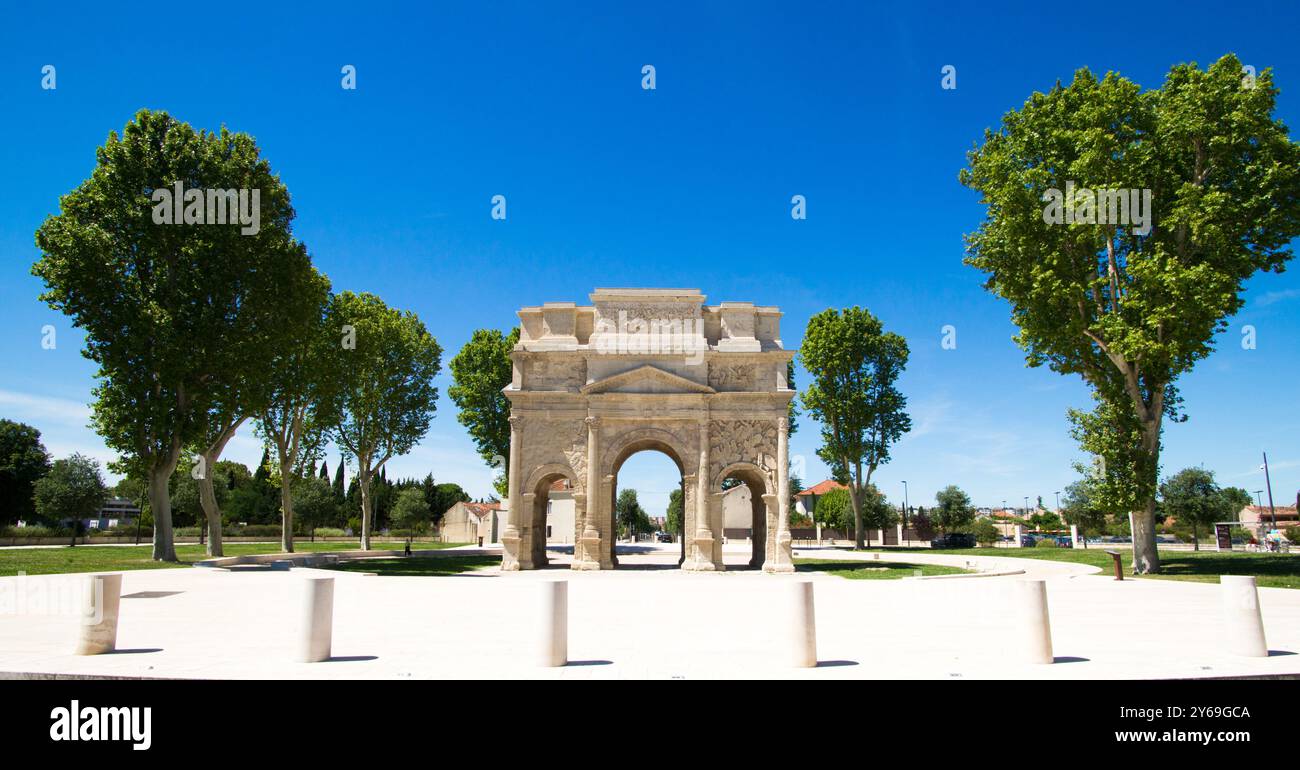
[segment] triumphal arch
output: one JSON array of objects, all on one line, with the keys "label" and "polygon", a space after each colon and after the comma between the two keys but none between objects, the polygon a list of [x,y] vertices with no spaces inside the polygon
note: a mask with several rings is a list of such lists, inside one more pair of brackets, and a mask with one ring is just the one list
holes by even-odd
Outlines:
[{"label": "triumphal arch", "polygon": [[612,569],[617,563],[614,514],[618,471],[628,456],[648,448],[668,455],[681,471],[684,506],[682,570],[723,571],[722,492],[728,479],[749,485],[753,510],[751,565],[772,572],[793,572],[788,516],[788,405],[794,393],[788,386],[787,365],[794,354],[782,348],[778,308],[733,301],[706,307],[705,296],[695,289],[598,289],[590,295],[591,307],[556,302],[520,309],[520,340],[512,352],[513,378],[504,392],[510,402],[509,513],[503,537],[503,571],[545,567],[547,495],[554,488],[569,487],[575,503],[573,570]]}]

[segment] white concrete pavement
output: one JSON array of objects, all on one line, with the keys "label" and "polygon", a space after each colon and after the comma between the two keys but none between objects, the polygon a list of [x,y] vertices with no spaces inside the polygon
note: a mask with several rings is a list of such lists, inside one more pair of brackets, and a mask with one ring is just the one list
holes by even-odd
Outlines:
[{"label": "white concrete pavement", "polygon": [[[226,571],[197,568],[124,572],[117,654],[74,657],[75,617],[0,612],[0,674],[263,679],[338,678],[638,678],[1094,679],[1300,675],[1300,590],[1259,589],[1270,658],[1239,658],[1223,651],[1219,585],[1163,580],[1112,580],[1083,565],[1001,557],[905,553],[881,555],[881,559],[971,565],[986,572],[1025,570],[1024,574],[949,580],[850,580],[831,575],[776,576],[747,570],[695,575],[675,570],[676,547],[640,547],[619,557],[625,568],[610,572],[575,572],[562,568],[568,557],[553,553],[557,569],[501,574],[495,568],[453,577],[378,577],[330,570]],[[1027,578],[1046,579],[1056,659],[1050,666],[1018,661],[1010,582]],[[295,662],[305,579],[309,574],[335,576],[333,659],[320,663]],[[569,665],[560,669],[535,666],[540,580],[569,580]],[[815,581],[819,667],[807,669],[789,667],[787,583],[800,578]],[[799,549],[801,557],[874,559],[869,553]],[[727,547],[727,564],[741,565],[749,555],[746,544]],[[17,595],[22,578],[0,578],[0,594]],[[73,580],[51,575],[27,580]]]}]

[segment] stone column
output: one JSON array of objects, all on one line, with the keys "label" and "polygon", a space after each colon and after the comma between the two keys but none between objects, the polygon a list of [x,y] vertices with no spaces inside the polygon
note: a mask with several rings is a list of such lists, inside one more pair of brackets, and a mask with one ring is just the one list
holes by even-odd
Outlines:
[{"label": "stone column", "polygon": [[782,415],[777,422],[777,492],[776,496],[777,514],[776,548],[772,558],[764,567],[764,572],[775,573],[794,573],[792,557],[792,540],[789,527],[788,441],[788,418]]},{"label": "stone column", "polygon": [[708,503],[709,489],[709,424],[707,418],[699,421],[699,445],[698,466],[696,475],[697,491],[696,495],[695,532],[691,536],[694,552],[683,568],[695,571],[713,571],[715,567],[713,560],[713,545],[714,537],[710,527]]},{"label": "stone column", "polygon": [[572,568],[576,570],[600,570],[603,561],[600,557],[601,538],[598,523],[602,488],[599,467],[599,417],[590,416],[585,419],[587,427],[587,459],[586,500],[585,512],[580,540],[575,549],[575,558]]},{"label": "stone column", "polygon": [[503,552],[502,571],[515,571],[530,568],[531,564],[524,566],[524,560],[531,561],[531,555],[522,553],[520,548],[522,537],[521,528],[522,502],[519,493],[521,483],[519,477],[521,460],[520,453],[520,435],[522,428],[522,417],[513,415],[509,416],[510,430],[510,450],[508,470],[508,485],[507,496],[508,500],[507,525],[501,537]]}]

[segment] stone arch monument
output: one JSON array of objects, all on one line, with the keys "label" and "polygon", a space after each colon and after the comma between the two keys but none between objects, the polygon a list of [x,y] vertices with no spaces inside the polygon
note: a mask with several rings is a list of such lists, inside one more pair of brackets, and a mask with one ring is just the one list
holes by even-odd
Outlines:
[{"label": "stone arch monument", "polygon": [[567,481],[576,502],[573,569],[609,569],[616,565],[614,507],[617,473],[624,460],[638,451],[653,449],[668,455],[681,471],[684,503],[684,570],[723,571],[722,483],[729,477],[749,485],[754,500],[753,565],[769,572],[793,572],[788,516],[788,404],[795,393],[787,387],[787,365],[794,354],[781,346],[778,308],[735,302],[705,307],[705,296],[695,289],[598,289],[590,296],[592,307],[555,302],[519,310],[521,338],[512,353],[513,381],[504,391],[512,406],[507,526],[503,534],[503,570],[536,569],[546,565],[546,496],[556,481]]}]

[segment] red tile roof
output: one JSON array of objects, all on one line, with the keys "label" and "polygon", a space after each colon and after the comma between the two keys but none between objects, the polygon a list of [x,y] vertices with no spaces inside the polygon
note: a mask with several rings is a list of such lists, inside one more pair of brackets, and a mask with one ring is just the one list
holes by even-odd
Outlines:
[{"label": "red tile roof", "polygon": [[834,489],[847,489],[847,486],[839,483],[833,480],[828,479],[817,484],[796,494],[796,496],[819,495],[823,495]]},{"label": "red tile roof", "polygon": [[467,510],[479,518],[486,516],[490,511],[501,510],[501,503],[486,503],[466,502],[464,504]]}]

